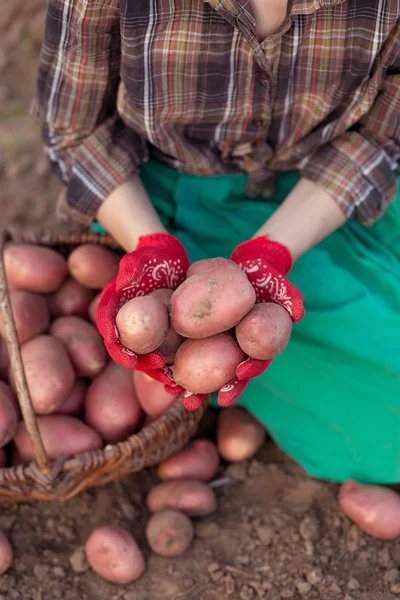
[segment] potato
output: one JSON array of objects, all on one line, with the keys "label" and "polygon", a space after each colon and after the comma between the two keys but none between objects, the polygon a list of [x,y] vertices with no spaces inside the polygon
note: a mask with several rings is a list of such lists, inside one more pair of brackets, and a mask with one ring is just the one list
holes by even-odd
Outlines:
[{"label": "potato", "polygon": [[75,249],[70,255],[68,261],[69,270],[72,275],[79,283],[88,288],[101,290],[113,279],[117,276],[119,267],[120,258],[117,254],[106,248],[93,244],[85,244]]},{"label": "potato", "polygon": [[233,266],[240,269],[237,264],[232,261],[228,259],[218,257],[218,258],[207,259],[203,259],[191,264],[186,274],[186,278],[188,278],[195,274],[210,270],[210,269],[222,267],[222,268],[227,267]]},{"label": "potato", "polygon": [[157,349],[163,356],[167,365],[173,365],[175,360],[177,350],[181,346],[185,339],[181,336],[171,327],[167,331],[165,335],[165,339]]},{"label": "potato", "polygon": [[240,462],[253,457],[262,445],[266,437],[266,431],[263,425],[258,421],[245,409],[238,407],[230,407],[220,411],[217,429],[217,439],[218,451],[224,459],[230,462]]},{"label": "potato", "polygon": [[146,535],[150,548],[156,553],[166,557],[172,557],[182,555],[191,545],[194,535],[194,528],[192,523],[188,516],[181,512],[169,509],[154,514],[149,520],[146,529]]},{"label": "potato", "polygon": [[151,512],[156,513],[168,508],[178,510],[192,517],[199,517],[208,515],[214,512],[218,506],[214,492],[204,483],[192,480],[179,480],[162,483],[152,488],[147,498],[147,506]]},{"label": "potato", "polygon": [[111,582],[121,584],[127,584],[136,580],[142,575],[145,569],[145,564],[144,557],[138,545],[131,535],[126,530],[114,525],[101,527],[95,530],[88,539],[85,546],[85,552],[89,563],[93,570],[105,579]]},{"label": "potato", "polygon": [[67,274],[68,270],[66,261],[63,257],[52,249],[27,244],[21,245],[15,244],[11,244],[6,247],[4,255],[5,268],[8,281],[17,288],[22,288],[30,291],[42,293],[51,293],[56,291],[60,286]]},{"label": "potato", "polygon": [[66,317],[61,317],[54,321],[51,327],[50,332],[53,336],[63,342],[68,351],[72,363],[78,376],[87,377],[94,377],[102,371],[107,361],[107,355],[102,338],[94,326],[83,319],[75,316],[68,316]]},{"label": "potato", "polygon": [[124,440],[137,430],[142,413],[140,404],[135,393],[131,371],[121,367],[114,362],[110,362],[102,373],[93,381],[88,390],[85,402],[85,422],[100,434],[106,443],[115,443]]},{"label": "potato", "polygon": [[261,303],[255,305],[251,310],[236,327],[236,337],[240,347],[249,356],[255,359],[261,360],[272,359],[283,351],[286,347],[289,341],[292,329],[292,320],[287,310],[283,307],[277,304],[271,303]]},{"label": "potato", "polygon": [[134,298],[123,305],[117,314],[116,323],[121,343],[127,348],[139,354],[146,354],[155,350],[161,345],[165,338],[166,333],[169,327],[168,314],[166,309],[157,297],[149,295]]},{"label": "potato", "polygon": [[194,274],[183,282],[174,293],[171,299],[171,324],[178,333],[185,337],[200,339],[226,331],[236,326],[254,305],[256,298],[255,291],[243,271],[235,266],[226,266],[211,269],[207,271]]},{"label": "potato", "polygon": [[0,576],[6,573],[6,572],[10,567],[12,563],[13,557],[13,550],[9,541],[2,531],[0,531]]},{"label": "potato", "polygon": [[[44,333],[48,329],[50,322],[50,316],[48,306],[44,297],[28,291],[22,290],[17,290],[10,293],[10,298],[18,340],[21,344],[31,339],[37,335]],[[0,318],[0,335],[5,336],[4,328],[2,320]]]},{"label": "potato", "polygon": [[52,412],[69,396],[75,382],[75,374],[66,350],[61,342],[54,337],[42,335],[27,342],[21,347],[21,354],[33,406],[36,414],[47,414]]},{"label": "potato", "polygon": [[90,304],[88,310],[88,315],[91,321],[96,325],[96,316],[97,308],[99,304],[101,297],[101,292],[94,297],[94,298]]},{"label": "potato", "polygon": [[160,288],[152,291],[149,295],[158,298],[163,305],[164,305],[168,312],[170,311],[171,305],[171,298],[174,292],[175,291],[167,288]]},{"label": "potato", "polygon": [[185,389],[194,393],[205,394],[212,393],[221,388],[234,377],[236,368],[246,357],[230,333],[223,333],[201,340],[186,340],[179,348],[176,354],[174,366],[174,381]]},{"label": "potato", "polygon": [[[37,417],[37,421],[44,445],[49,457],[53,459],[59,456],[71,456],[83,452],[96,450],[102,448],[103,444],[102,440],[99,434],[90,428],[78,419],[70,416],[62,415],[47,415]],[[18,426],[17,432],[12,442],[12,460],[13,464],[17,464],[21,462],[28,462],[34,459],[34,454],[32,444],[24,423],[20,422]]]},{"label": "potato", "polygon": [[77,416],[83,411],[85,399],[87,391],[87,386],[85,382],[81,380],[77,380],[69,395],[57,408],[54,412],[54,414],[63,414],[73,416]]},{"label": "potato", "polygon": [[163,384],[153,379],[141,371],[134,371],[133,375],[134,385],[139,403],[146,414],[152,417],[157,417],[161,415],[176,402],[177,398],[165,391]]},{"label": "potato", "polygon": [[49,303],[50,311],[53,317],[67,316],[69,315],[86,316],[88,312],[90,304],[95,296],[95,292],[75,281],[72,277],[68,277],[57,291],[49,297]]},{"label": "potato", "polygon": [[16,401],[10,388],[4,383],[0,381],[0,447],[5,446],[14,436],[16,432],[18,424],[18,415],[15,406]]},{"label": "potato", "polygon": [[181,451],[164,460],[158,467],[158,474],[161,480],[167,481],[171,480],[194,479],[201,481],[208,481],[214,477],[219,467],[219,457],[215,446],[210,440],[196,440]]}]

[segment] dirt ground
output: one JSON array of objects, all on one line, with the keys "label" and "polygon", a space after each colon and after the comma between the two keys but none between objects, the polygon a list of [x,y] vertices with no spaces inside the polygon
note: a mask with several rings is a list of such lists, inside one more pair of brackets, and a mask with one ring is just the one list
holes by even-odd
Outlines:
[{"label": "dirt ground", "polygon": [[[12,541],[16,557],[13,567],[0,580],[0,600],[222,600],[226,598],[245,600],[259,599],[272,600],[306,598],[310,600],[394,600],[400,597],[400,542],[389,543],[377,542],[364,535],[338,512],[336,497],[338,487],[310,479],[269,441],[256,458],[248,463],[233,466],[223,465],[219,477],[228,477],[228,483],[217,488],[220,508],[212,517],[197,521],[195,542],[189,552],[180,559],[165,559],[151,554],[144,539],[144,526],[147,516],[144,499],[147,491],[156,478],[152,471],[125,479],[120,483],[85,493],[66,503],[17,505],[0,510],[0,527]],[[2,4],[0,12],[0,206],[3,223],[35,224],[43,226],[52,222],[52,210],[61,185],[50,174],[46,160],[42,156],[38,131],[28,115],[28,108],[34,86],[37,59],[44,20],[45,0],[9,0]],[[135,584],[120,587],[106,583],[88,569],[82,551],[82,545],[93,527],[113,521],[131,530],[144,549],[148,565],[147,573]]]}]

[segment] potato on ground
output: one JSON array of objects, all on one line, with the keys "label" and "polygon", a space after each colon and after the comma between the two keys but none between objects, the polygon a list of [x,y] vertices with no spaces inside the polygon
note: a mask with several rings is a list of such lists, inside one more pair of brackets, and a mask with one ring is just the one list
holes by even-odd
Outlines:
[{"label": "potato on ground", "polygon": [[230,462],[240,462],[253,457],[262,445],[266,437],[266,431],[263,425],[258,421],[246,410],[240,407],[233,406],[220,411],[218,416],[217,439],[218,451],[224,459]]},{"label": "potato on ground", "polygon": [[85,402],[85,422],[99,433],[106,443],[115,443],[124,440],[137,430],[142,414],[141,407],[135,392],[132,376],[132,372],[111,361],[102,373],[93,381],[88,390]]},{"label": "potato on ground", "polygon": [[48,248],[26,244],[10,244],[5,248],[4,259],[7,279],[11,285],[31,291],[42,293],[51,293],[57,290],[67,275],[68,269],[66,261],[60,254],[53,250]]},{"label": "potato on ground", "polygon": [[87,391],[87,384],[82,380],[77,380],[74,385],[69,395],[57,408],[54,412],[54,414],[63,414],[72,416],[76,416],[80,414],[83,410]]},{"label": "potato on ground", "polygon": [[39,336],[23,344],[21,354],[28,385],[34,409],[37,414],[47,414],[53,412],[70,394],[75,382],[75,374],[67,352],[63,344],[57,339],[52,336]]},{"label": "potato on ground", "polygon": [[186,340],[179,348],[176,354],[174,366],[174,378],[177,384],[194,393],[206,394],[215,392],[231,380],[235,375],[236,367],[247,358],[230,333],[223,333],[201,340]]},{"label": "potato on ground", "polygon": [[194,535],[194,527],[189,517],[183,513],[172,509],[168,509],[155,514],[150,518],[146,528],[146,535],[150,548],[156,553],[166,557],[170,557],[182,555],[191,545]]},{"label": "potato on ground", "polygon": [[[48,415],[37,417],[37,421],[44,445],[49,457],[53,459],[59,456],[73,456],[79,453],[96,450],[102,448],[103,444],[102,440],[99,434],[78,419],[70,416],[62,415]],[[12,442],[13,458],[13,463],[16,464],[23,462],[28,462],[34,459],[34,453],[32,443],[24,423],[20,422],[18,426],[17,432]]]},{"label": "potato on ground", "polygon": [[83,316],[87,315],[89,307],[95,296],[95,292],[79,283],[71,277],[68,277],[57,291],[48,298],[50,310],[53,317],[68,316],[68,315]]},{"label": "potato on ground", "polygon": [[224,268],[233,266],[239,268],[237,264],[230,260],[225,258],[217,257],[218,258],[206,259],[202,259],[191,264],[186,274],[186,278],[188,278],[195,274],[210,270],[210,269],[222,267]]},{"label": "potato on ground", "polygon": [[139,403],[146,414],[152,417],[157,417],[161,415],[177,401],[177,398],[165,391],[163,384],[153,379],[146,374],[140,371],[134,371],[133,374],[134,386]]},{"label": "potato on ground", "polygon": [[18,424],[18,415],[15,406],[16,401],[10,388],[4,382],[0,382],[0,447],[5,446],[14,436],[16,432]]},{"label": "potato on ground", "polygon": [[[23,290],[15,290],[10,293],[10,300],[18,339],[21,344],[44,332],[48,329],[50,322],[50,316],[48,306],[44,297],[38,294]],[[0,318],[0,335],[5,336],[4,325]]]},{"label": "potato on ground", "polygon": [[114,525],[99,528],[94,531],[88,539],[85,546],[85,550],[88,561],[93,570],[105,579],[111,582],[119,584],[127,584],[136,580],[142,575],[145,569],[145,564],[144,557],[136,542],[126,530]]},{"label": "potato on ground", "polygon": [[236,337],[239,344],[243,351],[249,356],[255,359],[261,360],[272,359],[283,351],[286,347],[289,341],[292,329],[292,320],[287,310],[283,307],[274,303],[258,303],[251,310],[236,327]]},{"label": "potato on ground", "polygon": [[200,439],[193,442],[185,448],[161,462],[158,468],[158,474],[161,480],[168,481],[173,480],[192,479],[206,482],[213,478],[217,473],[219,466],[219,458],[216,447],[211,441]]},{"label": "potato on ground", "polygon": [[127,348],[138,354],[147,354],[157,349],[162,343],[169,328],[168,313],[165,307],[157,297],[149,295],[134,298],[122,306],[117,315],[116,320],[116,324],[119,334],[119,338],[122,344]]},{"label": "potato on ground", "polygon": [[112,251],[106,248],[93,244],[84,244],[73,251],[70,255],[68,261],[68,265],[70,272],[76,281],[88,288],[100,290],[104,288],[109,282],[117,276],[119,267],[120,257]]},{"label": "potato on ground", "polygon": [[191,517],[199,517],[208,515],[214,512],[218,506],[214,492],[203,482],[192,480],[178,480],[161,483],[152,488],[147,498],[147,506],[152,513],[156,513],[168,508],[178,510],[186,514]]},{"label": "potato on ground", "polygon": [[199,339],[205,338],[229,330],[237,325],[253,306],[256,299],[255,291],[244,272],[235,265],[213,268],[207,271],[197,273],[185,280],[174,293],[171,299],[172,308],[171,323],[175,330],[184,337]]},{"label": "potato on ground", "polygon": [[102,338],[94,326],[83,319],[75,316],[67,316],[56,319],[53,323],[50,331],[53,336],[63,342],[68,351],[72,363],[78,376],[87,377],[94,377],[102,371],[107,361],[107,355]]},{"label": "potato on ground", "polygon": [[13,557],[13,550],[9,541],[2,531],[0,531],[0,576],[6,573],[6,572],[10,567],[12,563]]}]

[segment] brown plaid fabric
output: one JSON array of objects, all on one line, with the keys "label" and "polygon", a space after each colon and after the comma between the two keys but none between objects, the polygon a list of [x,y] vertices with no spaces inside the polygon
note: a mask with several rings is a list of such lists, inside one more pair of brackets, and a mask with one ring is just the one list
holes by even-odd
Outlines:
[{"label": "brown plaid fabric", "polygon": [[85,225],[93,220],[102,200],[152,156],[178,170],[198,175],[215,175],[248,172],[248,196],[269,195],[275,175],[295,168],[301,175],[321,184],[338,202],[348,218],[370,223],[380,216],[396,194],[400,160],[400,0],[289,0],[288,15],[280,30],[260,43],[256,36],[254,15],[249,0],[50,0],[33,112],[42,126],[48,153],[67,185],[64,205],[69,217]]}]

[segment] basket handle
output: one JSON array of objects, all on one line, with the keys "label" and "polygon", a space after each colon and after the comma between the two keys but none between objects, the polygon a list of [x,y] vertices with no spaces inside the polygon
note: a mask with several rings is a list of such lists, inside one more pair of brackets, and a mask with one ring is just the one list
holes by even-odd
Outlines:
[{"label": "basket handle", "polygon": [[18,400],[26,427],[29,435],[31,439],[36,460],[41,470],[44,474],[48,474],[51,470],[48,455],[45,449],[41,435],[39,430],[28,387],[21,356],[20,345],[18,339],[13,315],[11,307],[9,292],[4,263],[4,251],[5,245],[8,241],[12,240],[12,236],[9,231],[3,230],[0,235],[0,314],[4,328],[6,341],[11,362]]}]

